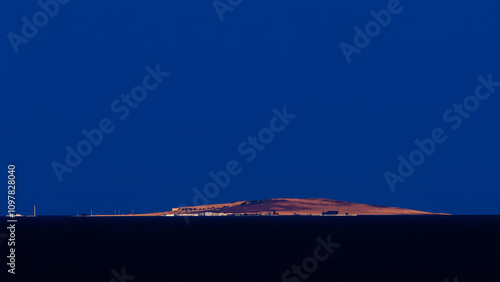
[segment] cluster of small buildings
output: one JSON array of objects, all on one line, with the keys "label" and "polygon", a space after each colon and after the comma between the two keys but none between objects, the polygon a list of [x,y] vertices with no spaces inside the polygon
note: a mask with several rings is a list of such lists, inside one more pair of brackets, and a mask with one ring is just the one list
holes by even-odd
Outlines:
[{"label": "cluster of small buildings", "polygon": [[322,216],[353,216],[357,216],[357,214],[351,214],[349,215],[349,213],[341,214],[340,215],[338,211],[329,211],[325,212],[322,212]]},{"label": "cluster of small buildings", "polygon": [[[275,211],[264,213],[255,214],[239,213],[227,213],[211,211],[208,211],[204,209],[200,209],[189,207],[180,207],[178,208],[173,208],[172,211],[175,212],[188,212],[190,213],[168,214],[164,215],[167,216],[258,216],[276,216],[280,214]],[[226,206],[221,207],[226,209]]]},{"label": "cluster of small buildings", "polygon": [[[255,214],[239,213],[228,213],[208,211],[201,211],[203,210],[196,211],[196,208],[189,208],[183,207],[181,208],[173,208],[172,211],[182,212],[185,211],[190,213],[167,214],[165,216],[173,217],[178,216],[276,216],[280,215],[276,211],[264,213]],[[339,214],[339,211],[325,211],[327,212],[322,212],[321,216],[357,216],[357,214],[351,214],[347,213],[343,214]],[[294,213],[293,215],[299,216],[299,214]]]},{"label": "cluster of small buildings", "polygon": [[198,212],[200,213],[195,213],[177,214],[167,214],[164,216],[237,216],[242,215],[244,214],[228,213],[223,213],[205,212]]},{"label": "cluster of small buildings", "polygon": [[170,214],[164,215],[167,216],[227,216],[242,215],[244,214],[228,213],[224,213],[207,211],[197,210],[197,208],[184,207],[181,207],[177,208],[173,208],[172,211],[181,211],[190,212],[190,213]]}]

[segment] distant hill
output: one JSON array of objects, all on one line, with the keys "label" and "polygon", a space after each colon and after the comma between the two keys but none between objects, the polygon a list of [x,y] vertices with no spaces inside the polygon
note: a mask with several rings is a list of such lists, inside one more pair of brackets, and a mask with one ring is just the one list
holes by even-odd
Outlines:
[{"label": "distant hill", "polygon": [[447,215],[443,213],[434,213],[394,207],[390,207],[371,205],[321,198],[298,199],[288,198],[279,198],[275,199],[246,201],[239,201],[230,203],[184,207],[169,211],[156,213],[140,214],[134,216],[156,216],[178,214],[187,214],[203,212],[225,213],[252,214],[256,215],[260,214],[277,213],[280,215],[320,215],[324,212],[331,211],[336,211],[340,214],[375,215],[427,215],[436,214]]}]

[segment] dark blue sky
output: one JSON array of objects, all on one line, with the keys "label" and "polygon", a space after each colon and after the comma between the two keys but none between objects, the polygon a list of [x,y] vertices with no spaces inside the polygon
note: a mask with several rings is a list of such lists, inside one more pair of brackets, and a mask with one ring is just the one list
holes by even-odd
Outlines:
[{"label": "dark blue sky", "polygon": [[[355,27],[361,28],[374,19],[370,12],[386,9],[390,1],[247,0],[225,12],[221,21],[211,1],[73,1],[59,5],[59,11],[25,43],[19,43],[17,55],[7,35],[11,32],[22,36],[23,16],[30,20],[41,8],[36,1],[2,0],[0,4],[0,63],[0,95],[1,163],[7,183],[7,164],[16,163],[18,213],[29,214],[36,203],[38,214],[74,214],[78,211],[99,213],[164,211],[180,204],[192,205],[195,186],[200,192],[211,179],[208,172],[224,170],[231,160],[237,161],[241,170],[209,203],[281,197],[317,197],[454,214],[500,214],[500,180],[500,106],[499,89],[483,100],[471,98],[467,118],[452,112],[453,122],[444,120],[443,114],[475,93],[479,75],[500,82],[500,3],[496,1],[401,1],[398,7],[402,8],[359,53],[353,53],[349,64],[338,45],[343,42],[354,46]],[[393,193],[383,175],[387,171],[398,174],[399,154],[407,159],[416,146],[413,140],[430,138],[435,128],[441,128],[447,137],[403,183],[396,183]],[[66,165],[66,145],[76,150],[78,143],[86,138],[81,131],[98,128],[102,119],[109,119],[114,131],[103,135],[102,141],[69,173],[64,173],[60,182],[51,164],[55,162]],[[238,146],[267,127],[278,111],[286,107],[289,114],[296,115],[282,131],[274,133],[274,138],[249,162],[249,154],[239,154]],[[120,95],[127,95],[148,76],[147,65],[154,69],[158,64],[161,71],[170,73],[133,108],[112,111],[111,105],[124,106]],[[0,206],[0,214],[8,213],[6,203]],[[462,125],[453,130],[458,118]],[[147,83],[153,84],[158,81],[150,78]]]}]

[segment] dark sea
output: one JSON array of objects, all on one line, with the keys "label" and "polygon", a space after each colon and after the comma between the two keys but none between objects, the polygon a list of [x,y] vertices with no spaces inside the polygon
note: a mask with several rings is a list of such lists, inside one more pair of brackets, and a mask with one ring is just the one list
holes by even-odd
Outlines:
[{"label": "dark sea", "polygon": [[[39,216],[35,218],[19,218],[16,226],[15,275],[7,273],[8,238],[0,238],[2,268],[1,281],[500,281],[500,216],[374,216],[340,217],[287,216],[267,217],[190,217],[188,225],[183,217],[103,217],[99,218]],[[6,218],[2,218],[2,233],[6,233]]]}]

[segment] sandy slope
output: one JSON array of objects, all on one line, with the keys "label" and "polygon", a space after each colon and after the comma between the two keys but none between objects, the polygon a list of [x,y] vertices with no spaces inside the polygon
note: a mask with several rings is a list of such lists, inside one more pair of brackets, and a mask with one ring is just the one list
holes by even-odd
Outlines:
[{"label": "sandy slope", "polygon": [[340,215],[347,213],[361,215],[414,215],[437,214],[433,213],[394,207],[388,207],[354,203],[336,200],[317,198],[301,199],[280,198],[276,199],[249,201],[240,201],[231,203],[196,206],[182,208],[176,211],[171,211],[155,213],[141,214],[137,214],[134,216],[157,216],[169,214],[181,214],[204,212],[208,211],[218,213],[235,213],[258,214],[264,214],[276,212],[280,215],[291,215],[295,214],[304,215],[320,215],[326,211],[338,211]]}]

